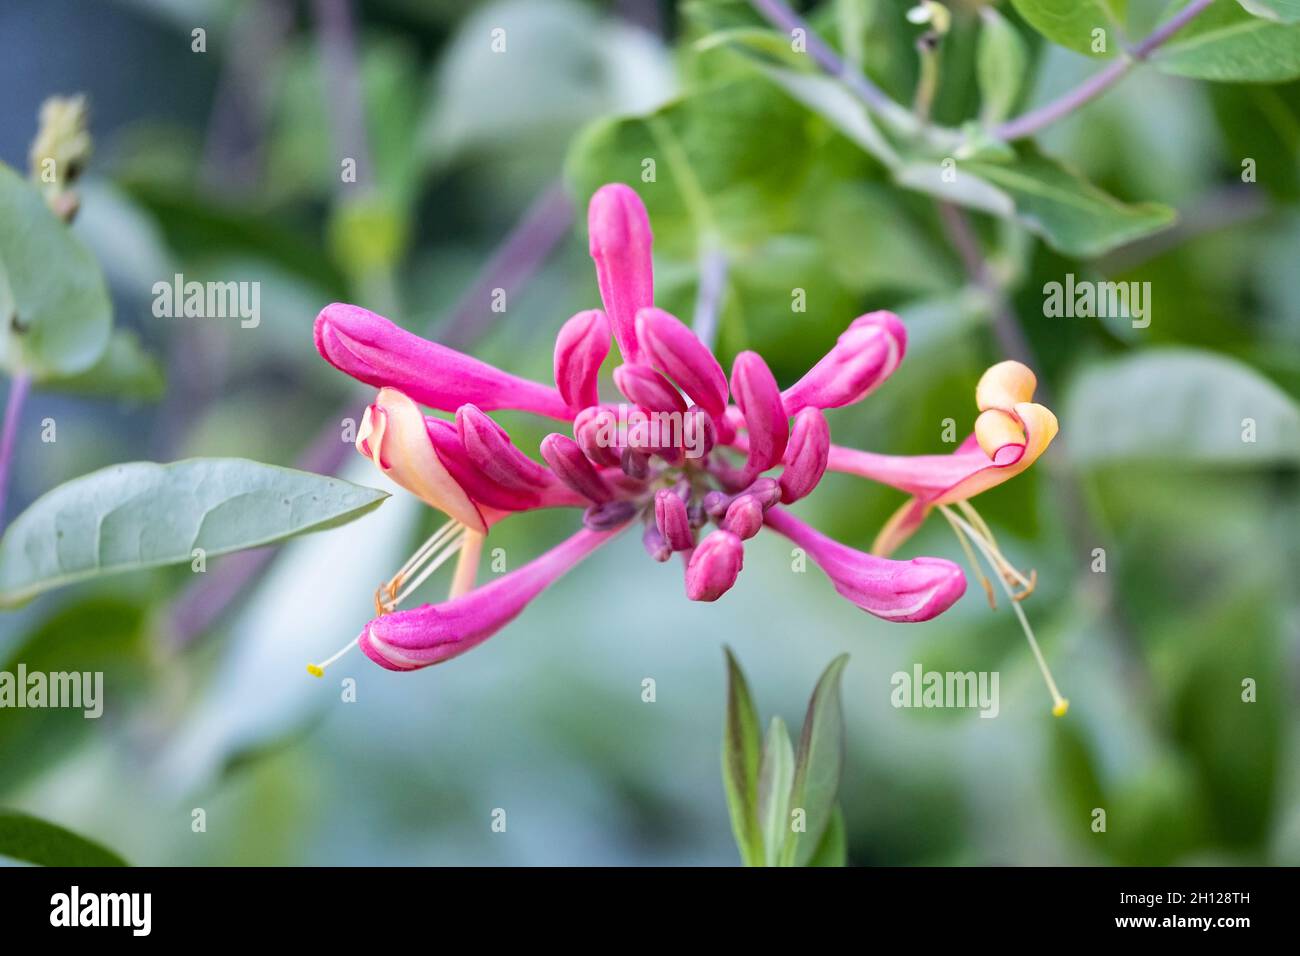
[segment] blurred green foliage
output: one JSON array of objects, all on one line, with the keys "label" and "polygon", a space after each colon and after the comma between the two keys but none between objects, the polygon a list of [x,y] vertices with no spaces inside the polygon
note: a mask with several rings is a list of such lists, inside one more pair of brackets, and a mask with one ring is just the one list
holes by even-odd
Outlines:
[{"label": "blurred green foliage", "polygon": [[[892,453],[944,453],[944,420],[970,429],[978,374],[1000,358],[996,297],[969,278],[934,200],[966,206],[979,244],[1035,356],[1040,384],[1061,420],[1061,439],[1034,469],[979,499],[1008,556],[1040,577],[1027,609],[1072,709],[1057,722],[1008,609],[988,610],[975,587],[949,614],[922,626],[888,626],[839,601],[819,574],[791,574],[788,549],[768,535],[751,542],[739,586],[715,606],[688,605],[677,565],[652,566],[631,539],[574,572],[492,642],[446,667],[394,675],[353,656],[337,675],[357,680],[357,703],[342,703],[337,679],[312,683],[301,666],[350,640],[369,615],[372,590],[433,527],[428,510],[400,494],[354,525],[288,544],[202,632],[177,637],[176,603],[206,583],[184,568],[79,585],[0,617],[0,659],[37,669],[105,670],[108,704],[99,722],[61,711],[0,709],[0,800],[95,837],[135,863],[735,863],[717,757],[725,696],[720,644],[732,645],[766,711],[795,726],[820,669],[842,651],[846,755],[839,799],[851,864],[1300,863],[1300,758],[1295,730],[1300,630],[1300,270],[1300,88],[1296,30],[1220,0],[1198,30],[1239,22],[1261,52],[1247,59],[1219,37],[1169,48],[1107,93],[1008,152],[988,126],[1052,101],[1107,64],[1045,0],[955,3],[929,126],[908,131],[920,33],[902,0],[826,0],[800,8],[838,55],[902,105],[902,118],[873,115],[739,0],[602,4],[575,0],[353,4],[365,154],[357,151],[310,6],[236,1],[105,3],[92,19],[68,0],[21,0],[0,11],[1,160],[23,171],[40,101],[54,93],[87,92],[96,146],[70,237],[94,259],[113,303],[115,332],[37,385],[19,439],[10,516],[55,485],[117,461],[231,454],[288,466],[360,414],[365,393],[323,364],[311,346],[311,320],[326,302],[356,301],[431,336],[462,310],[485,326],[474,353],[519,374],[548,379],[553,333],[568,315],[599,302],[581,223],[588,193],[611,178],[639,189],[655,227],[658,303],[686,319],[693,312],[701,253],[721,248],[729,259],[718,351],[761,350],[785,385],[817,360],[856,314],[887,307],[903,315],[912,340],[900,373],[864,403],[830,415],[837,442]],[[462,296],[536,197],[562,178],[578,223],[498,315]],[[259,327],[152,316],[150,287],[174,274],[262,283]],[[891,708],[889,676],[913,666],[1001,672],[1001,715]],[[843,542],[865,548],[902,496],[856,479],[832,475],[798,511]],[[1079,280],[1151,282],[1152,322],[1044,315],[1044,287],[1070,273]],[[492,532],[513,568],[573,527],[570,514],[529,514]],[[1183,5],[1137,0],[1064,6],[1113,14],[1110,57]],[[907,549],[961,560],[955,541],[935,518]],[[532,450],[548,426],[502,415],[520,447]],[[340,477],[379,485],[367,463],[349,455]],[[341,182],[340,159],[355,151],[359,182]],[[209,29],[207,54],[189,51],[193,27]],[[962,149],[955,184],[942,180],[943,161]],[[58,441],[41,442],[39,422],[57,420]],[[493,809],[508,811],[507,833],[491,832]],[[490,30],[506,30],[506,53],[492,52]],[[50,51],[35,70],[22,50]]]}]

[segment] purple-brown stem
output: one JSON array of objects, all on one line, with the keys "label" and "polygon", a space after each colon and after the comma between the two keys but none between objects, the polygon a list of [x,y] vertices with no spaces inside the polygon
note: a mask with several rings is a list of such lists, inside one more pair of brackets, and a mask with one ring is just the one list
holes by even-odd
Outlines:
[{"label": "purple-brown stem", "polygon": [[11,381],[4,419],[3,432],[0,436],[0,531],[4,526],[4,513],[18,427],[21,412],[30,388],[30,376],[22,371],[15,373]]},{"label": "purple-brown stem", "polygon": [[1168,21],[1155,30],[1126,55],[1122,55],[1104,69],[1054,101],[1000,125],[993,131],[996,137],[1006,142],[1027,137],[1065,117],[1103,93],[1125,76],[1135,65],[1147,59],[1151,54],[1191,21],[1209,7],[1213,0],[1193,0]]}]

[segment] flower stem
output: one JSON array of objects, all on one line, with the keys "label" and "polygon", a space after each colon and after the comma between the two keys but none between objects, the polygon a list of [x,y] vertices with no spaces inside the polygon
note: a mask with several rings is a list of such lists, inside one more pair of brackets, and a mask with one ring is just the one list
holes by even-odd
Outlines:
[{"label": "flower stem", "polygon": [[3,432],[0,436],[0,531],[4,526],[4,512],[19,420],[24,403],[30,388],[30,378],[28,374],[20,371],[12,377],[4,419]]},{"label": "flower stem", "polygon": [[995,127],[994,133],[997,138],[1007,141],[1025,138],[1058,121],[1102,94],[1126,75],[1135,65],[1146,60],[1151,54],[1196,17],[1209,7],[1213,0],[1194,0],[1154,31],[1129,52],[1120,56],[1104,69],[1054,101]]},{"label": "flower stem", "polygon": [[692,325],[696,336],[707,346],[712,349],[716,340],[719,316],[726,287],[728,272],[728,261],[724,252],[716,246],[707,246],[700,256],[698,291]]}]

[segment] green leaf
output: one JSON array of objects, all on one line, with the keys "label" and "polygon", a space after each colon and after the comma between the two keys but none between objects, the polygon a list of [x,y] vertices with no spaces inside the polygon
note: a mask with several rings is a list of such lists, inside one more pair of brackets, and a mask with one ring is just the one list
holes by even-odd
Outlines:
[{"label": "green leaf", "polygon": [[43,866],[82,867],[119,867],[128,865],[121,857],[101,845],[54,824],[18,811],[0,809],[0,856]]},{"label": "green leaf", "polygon": [[51,378],[42,383],[43,390],[95,397],[110,397],[128,401],[155,401],[163,395],[166,383],[161,366],[153,356],[143,350],[136,335],[129,330],[115,329],[112,333],[107,348],[96,363],[87,370],[74,375]]},{"label": "green leaf", "polygon": [[722,756],[723,777],[733,829],[743,864],[757,867],[763,863],[762,835],[758,817],[758,781],[760,754],[760,736],[757,714],[743,672],[728,647],[725,651],[727,666],[727,699]]},{"label": "green leaf", "polygon": [[388,494],[338,479],[239,459],[196,458],[165,464],[138,462],[112,466],[69,481],[42,496],[13,521],[0,543],[0,607],[18,605],[47,590],[97,576],[192,561],[194,549],[202,549],[206,558],[270,543],[349,522],[379,505]]},{"label": "green leaf", "polygon": [[776,867],[779,863],[785,836],[790,827],[789,803],[794,771],[794,751],[786,726],[780,717],[774,717],[771,722],[763,746],[758,785],[758,816],[762,834],[764,865]]},{"label": "green leaf", "polygon": [[0,163],[0,367],[12,373],[26,371],[38,380],[81,372],[94,364],[107,346],[112,319],[111,304],[101,271],[92,254],[58,217],[50,211],[40,193],[9,167]]},{"label": "green leaf", "polygon": [[[1060,419],[1068,436],[1070,456],[1080,464],[1091,465],[1123,461],[1146,460],[1228,465],[1261,466],[1300,462],[1300,409],[1288,395],[1249,366],[1226,356],[1191,348],[1171,347],[1152,349],[1089,367],[1069,388]],[[1249,420],[1254,423],[1254,441],[1242,440]]]},{"label": "green leaf", "polygon": [[1014,204],[1015,217],[1054,248],[1068,255],[1084,258],[1095,257],[1113,248],[1171,225],[1175,218],[1174,210],[1159,204],[1146,202],[1133,204],[1124,203],[1095,186],[1061,163],[1040,153],[1032,143],[1019,144],[1015,162],[995,163],[972,160],[957,165],[1005,193]]},{"label": "green leaf", "polygon": [[1252,15],[1277,22],[1286,23],[1295,23],[1300,22],[1300,0],[1238,0],[1242,7]]},{"label": "green leaf", "polygon": [[[1213,4],[1179,31],[1151,57],[1151,62],[1166,73],[1224,82],[1280,82],[1300,77],[1300,22],[1277,22],[1252,15],[1235,3],[1219,2]],[[1165,20],[1186,5],[1186,0],[1178,0],[1165,11]]]},{"label": "green leaf", "polygon": [[842,867],[846,866],[847,850],[847,836],[841,808],[836,805],[817,848],[806,864],[810,867]]},{"label": "green leaf", "polygon": [[801,735],[790,799],[790,811],[804,810],[804,832],[788,831],[780,858],[783,865],[806,865],[814,855],[831,818],[835,805],[844,763],[844,726],[840,693],[840,679],[849,658],[845,653],[831,662],[821,676],[811,696]]},{"label": "green leaf", "polygon": [[624,182],[636,189],[645,203],[654,227],[656,252],[693,259],[701,241],[720,239],[729,252],[747,248],[803,219],[795,199],[816,151],[795,146],[808,140],[808,113],[760,75],[698,90],[649,115],[601,120],[585,129],[576,139],[565,164],[573,195],[585,199],[606,182]]},{"label": "green leaf", "polygon": [[1028,55],[1025,42],[1016,28],[990,6],[982,8],[976,58],[976,69],[981,101],[981,121],[987,125],[995,124],[1009,116],[1018,99],[1027,73]]},{"label": "green leaf", "polygon": [[[1028,23],[1041,34],[1056,43],[1074,51],[1092,56],[1111,56],[1120,49],[1120,34],[1126,15],[1126,0],[1013,0],[1014,7]],[[1094,52],[1093,47],[1093,30],[1101,28],[1106,31],[1105,52]]]},{"label": "green leaf", "polygon": [[[103,673],[102,686],[96,687],[94,706],[52,708],[0,707],[0,792],[10,792],[37,775],[52,772],[75,748],[93,738],[102,739],[106,725],[121,726],[129,723],[131,702],[148,700],[145,686],[151,658],[156,652],[145,635],[149,625],[141,605],[117,595],[98,595],[74,602],[63,602],[0,655],[0,672],[17,675],[22,664],[28,673]],[[100,711],[101,718],[87,718],[87,711]],[[18,627],[11,617],[8,625]]]}]

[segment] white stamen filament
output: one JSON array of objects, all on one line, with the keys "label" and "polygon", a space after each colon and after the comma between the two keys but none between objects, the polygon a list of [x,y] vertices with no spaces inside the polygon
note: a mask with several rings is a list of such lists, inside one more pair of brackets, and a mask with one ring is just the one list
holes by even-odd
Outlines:
[{"label": "white stamen filament", "polygon": [[[467,540],[468,528],[452,518],[433,533],[386,583],[380,585],[375,594],[376,613],[380,615],[391,612],[417,589],[440,567],[461,550]],[[308,672],[317,677],[323,677],[325,669],[338,660],[359,642],[359,636],[322,663],[306,665]],[[406,580],[414,573],[414,579]]]},{"label": "white stamen filament", "polygon": [[[1069,701],[1061,695],[1021,605],[1013,594],[1005,577],[999,574],[998,579],[1011,603],[1021,625],[1053,700],[1053,715],[1059,717],[1064,715],[1068,709]],[[947,506],[940,505],[940,509],[954,526],[965,532],[980,550],[991,566],[997,571],[997,562],[994,556],[995,551],[982,534],[957,515]]]}]

